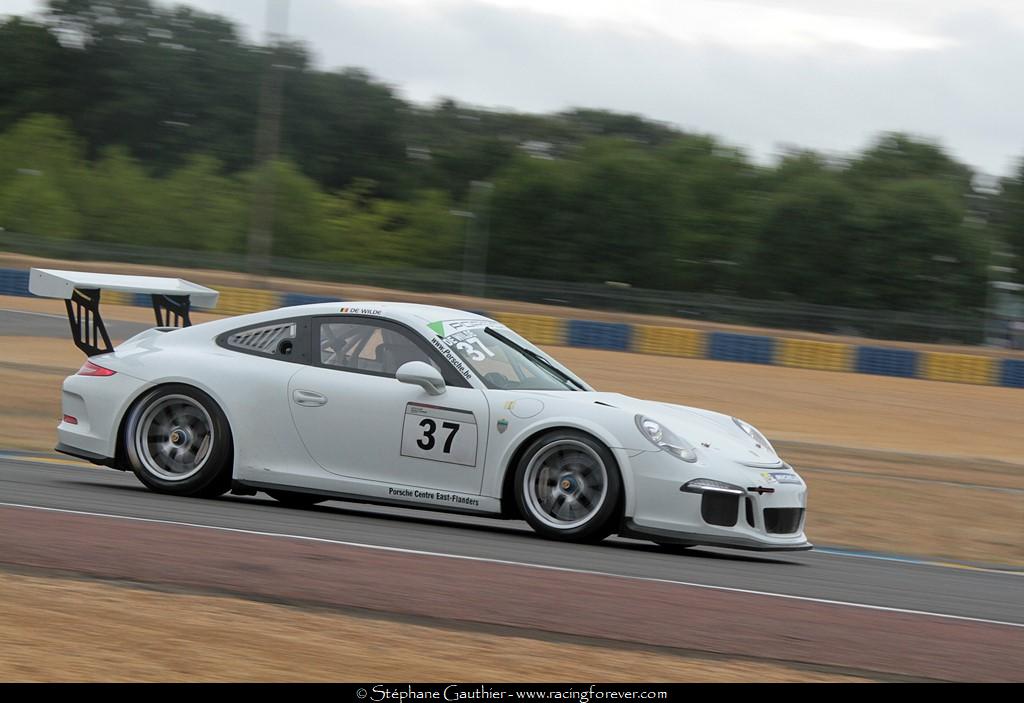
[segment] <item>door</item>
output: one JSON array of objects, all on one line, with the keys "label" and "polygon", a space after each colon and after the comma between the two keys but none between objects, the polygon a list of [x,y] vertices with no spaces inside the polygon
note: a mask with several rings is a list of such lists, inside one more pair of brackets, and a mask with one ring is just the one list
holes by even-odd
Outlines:
[{"label": "door", "polygon": [[[316,318],[312,326],[314,363],[292,377],[288,388],[293,419],[304,444],[316,462],[328,471],[346,477],[399,485],[480,494],[490,414],[483,391],[473,388],[420,337],[400,324],[372,317],[340,316]],[[398,367],[409,361],[424,361],[438,368],[446,379],[446,392],[437,396],[430,395],[418,386],[400,382],[394,377]]]}]

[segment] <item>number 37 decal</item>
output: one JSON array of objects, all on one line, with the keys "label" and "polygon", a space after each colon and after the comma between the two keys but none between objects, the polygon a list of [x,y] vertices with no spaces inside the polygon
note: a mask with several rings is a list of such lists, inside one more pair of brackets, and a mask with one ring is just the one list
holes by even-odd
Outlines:
[{"label": "number 37 decal", "polygon": [[415,403],[407,403],[402,433],[401,454],[405,456],[469,466],[476,466],[477,442],[477,426],[474,415],[467,411]]},{"label": "number 37 decal", "polygon": [[[435,442],[434,434],[437,428],[437,424],[435,420],[429,418],[425,418],[419,422],[419,426],[424,429],[423,437],[417,441],[417,446],[426,451],[429,451],[434,448]],[[442,452],[445,454],[450,454],[453,440],[461,425],[454,422],[442,422],[443,429],[449,431],[447,437],[444,441]]]}]

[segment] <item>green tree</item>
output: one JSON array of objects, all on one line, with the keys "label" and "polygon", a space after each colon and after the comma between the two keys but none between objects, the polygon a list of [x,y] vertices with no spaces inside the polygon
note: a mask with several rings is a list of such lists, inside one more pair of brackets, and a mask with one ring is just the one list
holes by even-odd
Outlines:
[{"label": "green tree", "polygon": [[62,108],[62,97],[68,87],[66,71],[67,59],[66,51],[51,32],[43,25],[17,17],[12,17],[0,23],[0,65],[3,69],[0,73],[0,132],[17,122],[35,113],[59,113]]},{"label": "green tree", "polygon": [[116,242],[144,242],[158,246],[173,245],[163,230],[164,221],[159,212],[162,199],[161,184],[154,182],[124,147],[112,147],[94,164],[76,184],[75,189],[86,237],[93,241]]},{"label": "green tree", "polygon": [[8,182],[0,192],[0,227],[15,232],[38,235],[68,238],[77,237],[81,232],[81,219],[74,203],[60,187],[53,177],[41,173],[26,176]]},{"label": "green tree", "polygon": [[81,148],[78,141],[65,122],[52,116],[34,115],[22,120],[0,136],[0,227],[21,233],[70,237],[79,236],[82,226],[78,207],[73,196],[75,186],[82,181],[84,171],[81,161]]},{"label": "green tree", "polygon": [[856,302],[857,293],[851,286],[851,266],[855,265],[855,248],[861,233],[857,223],[855,194],[843,183],[839,175],[820,164],[815,170],[804,160],[801,164],[786,164],[784,170],[798,165],[803,173],[797,178],[785,178],[772,194],[757,232],[755,245],[745,263],[744,293],[752,297],[782,297],[814,303],[848,305]]},{"label": "green tree", "polygon": [[201,251],[241,252],[245,250],[251,195],[237,179],[224,174],[222,164],[211,156],[194,155],[181,167],[160,182],[160,238],[166,245]]},{"label": "green tree", "polygon": [[852,284],[861,306],[902,310],[925,310],[946,311],[981,306],[984,300],[985,288],[984,266],[987,259],[987,243],[964,223],[965,207],[959,193],[947,184],[928,179],[909,179],[885,184],[876,190],[865,204],[861,223],[862,233],[853,253]]}]

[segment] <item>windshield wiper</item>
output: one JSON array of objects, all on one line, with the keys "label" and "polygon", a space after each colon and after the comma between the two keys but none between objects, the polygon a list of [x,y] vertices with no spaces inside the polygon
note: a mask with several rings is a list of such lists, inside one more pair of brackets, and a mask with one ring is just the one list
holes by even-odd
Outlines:
[{"label": "windshield wiper", "polygon": [[568,385],[574,386],[579,390],[584,391],[588,390],[581,383],[559,369],[541,355],[516,343],[498,332],[489,327],[485,327],[485,332],[505,343],[542,366],[561,380]]}]

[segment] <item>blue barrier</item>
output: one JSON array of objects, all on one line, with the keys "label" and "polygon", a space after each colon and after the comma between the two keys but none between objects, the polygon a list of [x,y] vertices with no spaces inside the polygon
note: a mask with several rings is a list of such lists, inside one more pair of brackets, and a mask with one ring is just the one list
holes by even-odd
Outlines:
[{"label": "blue barrier", "polygon": [[1002,364],[1000,383],[1003,386],[1009,387],[1024,388],[1024,360],[1008,359],[1003,359]]},{"label": "blue barrier", "polygon": [[708,347],[708,358],[715,360],[765,364],[774,364],[775,339],[771,337],[721,332],[711,332]]},{"label": "blue barrier", "polygon": [[856,350],[855,370],[859,373],[913,378],[917,375],[917,371],[919,352],[912,350],[880,347],[858,346]]},{"label": "blue barrier", "polygon": [[29,274],[28,269],[0,269],[0,294],[6,295],[23,296],[31,295],[28,290]]},{"label": "blue barrier", "polygon": [[282,297],[281,307],[285,307],[330,302],[338,302],[341,300],[336,297],[316,295],[300,293],[284,293]]},{"label": "blue barrier", "polygon": [[622,323],[611,323],[575,320],[568,320],[568,342],[569,346],[628,351],[632,326]]}]

